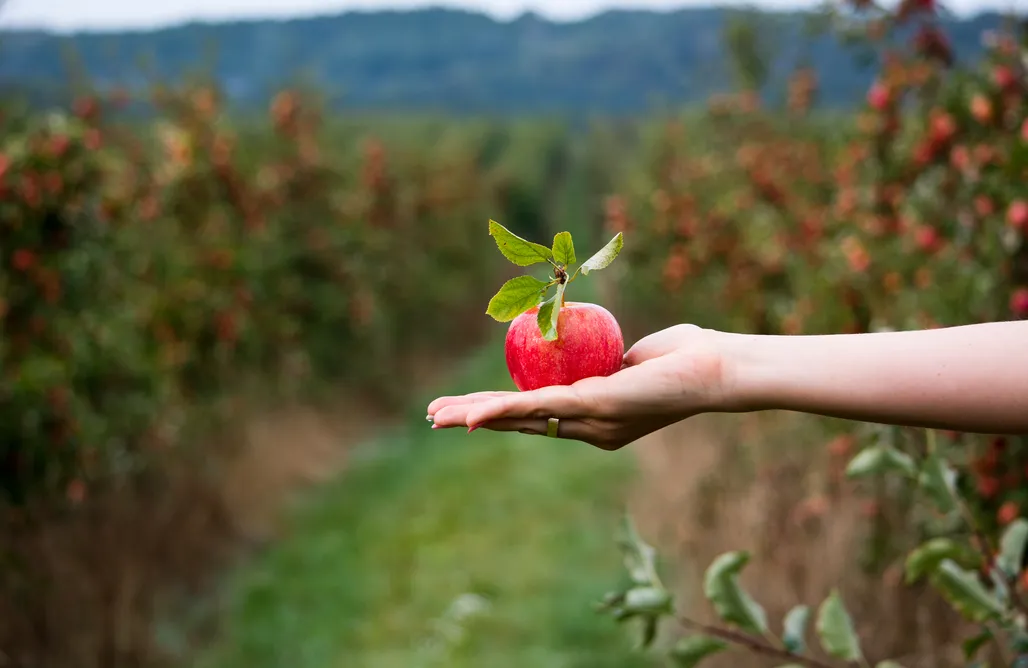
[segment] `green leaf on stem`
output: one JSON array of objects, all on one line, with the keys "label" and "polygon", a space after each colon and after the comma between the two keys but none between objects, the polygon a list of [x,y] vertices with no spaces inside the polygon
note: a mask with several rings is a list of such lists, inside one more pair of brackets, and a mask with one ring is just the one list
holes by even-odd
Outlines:
[{"label": "green leaf on stem", "polygon": [[966,660],[970,661],[975,657],[980,649],[992,639],[992,632],[987,628],[978,634],[966,640],[962,644],[963,652]]},{"label": "green leaf on stem", "polygon": [[582,264],[580,270],[584,275],[588,275],[591,271],[602,269],[610,265],[620,252],[623,246],[623,236],[620,231],[599,251]]},{"label": "green leaf on stem", "polygon": [[783,624],[783,644],[786,650],[793,654],[802,654],[806,648],[805,637],[806,629],[810,615],[810,608],[805,605],[797,605],[786,614]]},{"label": "green leaf on stem", "polygon": [[766,613],[763,608],[744,591],[738,581],[738,575],[749,560],[749,554],[744,551],[724,553],[715,559],[706,572],[704,582],[704,593],[715,609],[717,613],[725,622],[733,624],[746,631],[761,635],[766,633],[768,629]]},{"label": "green leaf on stem", "polygon": [[846,470],[846,476],[853,478],[890,472],[898,472],[908,477],[914,477],[917,473],[917,468],[913,459],[908,455],[894,448],[880,445],[875,445],[864,449],[851,460]]},{"label": "green leaf on stem", "polygon": [[618,541],[622,551],[624,564],[633,582],[640,585],[651,585],[657,583],[656,566],[656,550],[641,539],[634,524],[630,517],[626,516],[623,523],[623,532]]},{"label": "green leaf on stem", "polygon": [[728,644],[720,639],[704,635],[693,635],[679,639],[671,650],[670,655],[674,665],[680,668],[694,668],[704,659],[728,648]]},{"label": "green leaf on stem", "polygon": [[893,660],[884,660],[877,663],[875,668],[903,668],[903,666],[897,662]]},{"label": "green leaf on stem", "polygon": [[664,589],[654,586],[640,586],[628,590],[620,606],[627,611],[639,614],[662,614],[671,612],[671,597]]},{"label": "green leaf on stem", "polygon": [[492,298],[488,305],[486,313],[499,322],[509,322],[526,311],[539,304],[549,284],[531,276],[519,276],[507,281]]},{"label": "green leaf on stem", "polygon": [[576,262],[574,247],[570,232],[564,231],[555,235],[552,248],[552,254],[555,261],[560,264],[566,267]]},{"label": "green leaf on stem", "polygon": [[965,570],[950,559],[942,559],[931,578],[932,583],[957,611],[971,621],[982,622],[998,618],[1004,611],[1003,605],[980,582],[975,573]]},{"label": "green leaf on stem", "polygon": [[528,266],[542,262],[549,262],[554,258],[551,250],[542,245],[528,241],[514,234],[495,221],[489,220],[489,233],[494,239],[500,251],[509,261],[519,266]]},{"label": "green leaf on stem", "polygon": [[957,474],[942,457],[932,451],[925,460],[918,478],[920,485],[931,498],[941,512],[948,514],[956,509],[956,503],[955,499]]},{"label": "green leaf on stem", "polygon": [[816,629],[821,641],[821,645],[826,652],[835,657],[847,661],[856,661],[861,659],[862,655],[858,638],[851,618],[837,590],[833,590],[820,606],[816,624]]},{"label": "green leaf on stem", "polygon": [[932,574],[944,559],[950,559],[961,565],[969,567],[974,566],[977,560],[977,554],[967,546],[944,537],[937,537],[925,542],[910,553],[905,561],[905,578],[907,584],[912,584],[924,576]]},{"label": "green leaf on stem", "polygon": [[537,316],[537,321],[543,338],[548,341],[555,341],[558,337],[558,325],[560,312],[566,285],[565,283],[558,283],[556,293],[541,304]]},{"label": "green leaf on stem", "polygon": [[646,649],[652,644],[656,637],[658,626],[658,618],[655,616],[647,616],[642,619],[642,634],[639,645],[639,649]]},{"label": "green leaf on stem", "polygon": [[1000,548],[997,557],[996,565],[1000,568],[1007,577],[1016,577],[1020,571],[1026,545],[1028,541],[1028,520],[1019,517],[1006,527],[1000,540]]}]

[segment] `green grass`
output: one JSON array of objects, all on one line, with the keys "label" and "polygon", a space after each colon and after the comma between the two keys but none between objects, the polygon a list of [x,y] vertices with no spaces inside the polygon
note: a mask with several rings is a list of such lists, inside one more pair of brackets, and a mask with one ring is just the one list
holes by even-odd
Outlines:
[{"label": "green grass", "polygon": [[[632,464],[629,452],[604,453],[581,443],[483,431],[468,435],[458,430],[433,431],[424,419],[424,401],[414,402],[406,425],[359,450],[345,476],[306,498],[296,510],[288,536],[240,572],[229,584],[229,607],[220,641],[197,661],[203,668],[408,668],[424,666],[511,668],[629,668],[655,665],[632,647],[633,639],[610,620],[593,612],[592,603],[621,578],[621,565],[613,537]],[[447,393],[509,386],[499,344],[493,344],[469,364]],[[460,622],[453,617],[456,600],[484,602],[484,609]]]}]

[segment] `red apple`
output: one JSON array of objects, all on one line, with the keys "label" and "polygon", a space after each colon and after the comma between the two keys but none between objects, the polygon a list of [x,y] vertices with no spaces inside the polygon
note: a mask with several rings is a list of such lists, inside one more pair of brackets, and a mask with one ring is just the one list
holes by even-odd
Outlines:
[{"label": "red apple", "polygon": [[544,340],[537,321],[538,307],[534,307],[518,316],[512,321],[507,334],[505,347],[508,370],[519,391],[527,391],[554,385],[569,385],[585,378],[610,375],[621,369],[624,352],[623,336],[617,321],[609,311],[595,304],[568,301],[560,310],[557,331],[557,339],[553,341]]}]

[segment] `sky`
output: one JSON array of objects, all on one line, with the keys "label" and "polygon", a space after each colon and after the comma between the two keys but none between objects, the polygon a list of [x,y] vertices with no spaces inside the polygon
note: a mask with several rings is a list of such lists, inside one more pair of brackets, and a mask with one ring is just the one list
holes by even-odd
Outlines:
[{"label": "sky", "polygon": [[[689,6],[715,4],[710,0],[443,0],[191,0],[5,0],[0,0],[0,27],[34,27],[62,31],[159,27],[194,20],[213,21],[231,19],[307,16],[353,10],[398,9],[436,5],[461,7],[485,12],[502,19],[514,17],[526,11],[533,11],[553,19],[575,19],[613,8],[644,8],[668,10]],[[1028,0],[946,0],[947,6],[957,13],[964,14],[986,9],[1008,10],[1028,5]],[[789,8],[813,6],[813,0],[753,0],[747,4],[765,8]],[[742,4],[741,0],[728,0],[716,4]]]}]

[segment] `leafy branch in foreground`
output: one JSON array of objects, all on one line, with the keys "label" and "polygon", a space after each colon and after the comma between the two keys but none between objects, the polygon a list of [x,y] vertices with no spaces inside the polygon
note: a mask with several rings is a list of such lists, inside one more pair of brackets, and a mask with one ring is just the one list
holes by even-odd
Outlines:
[{"label": "leafy branch in foreground", "polygon": [[[702,591],[724,626],[700,623],[677,612],[673,600],[657,574],[655,549],[642,540],[630,519],[626,519],[623,534],[618,540],[631,584],[606,595],[598,608],[618,621],[638,620],[642,630],[641,647],[651,647],[662,619],[671,617],[687,632],[668,652],[675,666],[689,668],[733,646],[783,661],[782,668],[801,666],[811,668],[870,667],[850,615],[839,592],[834,590],[818,605],[813,628],[828,661],[810,655],[806,641],[812,610],[806,605],[797,605],[784,616],[780,638],[771,630],[765,610],[741,585],[738,578],[751,557],[745,550],[719,555],[706,570]],[[968,526],[964,542],[948,535],[931,538],[908,554],[905,563],[907,585],[925,578],[959,614],[980,626],[980,631],[963,642],[963,651],[968,664],[981,667],[989,664],[972,662],[988,642],[1015,658],[1004,657],[1004,665],[1028,665],[1028,611],[1017,589],[1028,537],[1028,521],[1019,518],[1006,527],[996,551],[992,551],[956,489],[954,471],[936,449],[933,432],[928,432],[928,455],[920,463],[885,441],[867,448],[852,459],[846,473],[851,477],[896,473],[910,479],[942,513],[959,515]],[[903,668],[894,660],[882,660],[875,668]]]},{"label": "leafy branch in foreground", "polygon": [[[620,232],[595,254],[579,266],[572,275],[570,270],[577,260],[571,234],[566,231],[556,234],[551,247],[528,241],[514,234],[497,222],[489,220],[489,233],[494,239],[501,253],[515,265],[524,267],[542,263],[550,263],[554,274],[545,281],[528,275],[515,277],[506,282],[489,302],[486,313],[499,322],[509,322],[532,308],[539,306],[537,321],[544,339],[551,341],[556,340],[560,309],[563,305],[566,286],[575,280],[579,274],[587,275],[592,271],[602,269],[610,265],[623,248],[623,237]],[[556,287],[554,294],[547,299],[546,294],[551,287]]]}]

